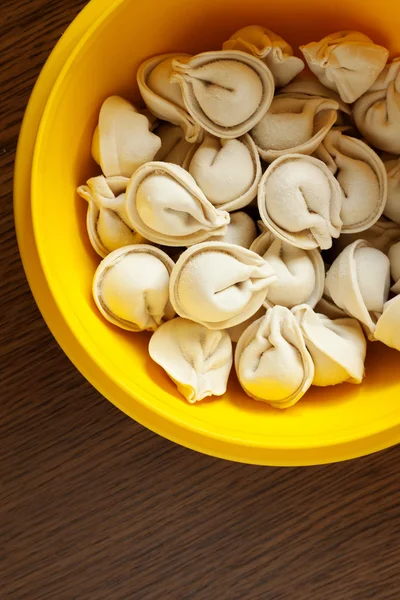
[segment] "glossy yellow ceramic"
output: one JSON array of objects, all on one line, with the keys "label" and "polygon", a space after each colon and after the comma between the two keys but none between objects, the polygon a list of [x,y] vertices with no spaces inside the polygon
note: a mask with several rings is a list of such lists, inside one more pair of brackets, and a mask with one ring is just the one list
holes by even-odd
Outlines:
[{"label": "glossy yellow ceramic", "polygon": [[[61,345],[80,370],[105,396],[133,418],[166,437],[195,449],[230,459],[262,464],[291,465],[322,463],[354,457],[394,444],[400,440],[400,354],[376,344],[370,346],[366,381],[360,386],[344,385],[325,390],[315,388],[294,407],[286,411],[278,411],[248,399],[233,379],[225,396],[190,406],[177,393],[174,385],[147,355],[149,334],[125,334],[102,319],[91,298],[91,281],[99,259],[89,244],[85,228],[85,204],[76,194],[75,187],[99,171],[90,157],[91,139],[100,105],[109,94],[120,94],[132,100],[138,99],[134,73],[141,61],[154,54],[175,51],[195,52],[219,47],[232,32],[247,24],[259,23],[275,30],[293,45],[307,42],[339,29],[355,28],[368,34],[377,42],[389,47],[393,56],[400,52],[400,4],[394,0],[384,0],[380,3],[358,0],[339,0],[325,5],[317,0],[284,0],[274,4],[256,0],[209,0],[197,1],[161,0],[155,4],[130,0],[109,1],[93,0],[65,36],[42,75],[28,110],[19,147],[16,175],[16,223],[25,267],[39,305]],[[47,98],[35,145],[32,174],[31,203],[36,246],[31,238],[28,184],[34,137]]]}]

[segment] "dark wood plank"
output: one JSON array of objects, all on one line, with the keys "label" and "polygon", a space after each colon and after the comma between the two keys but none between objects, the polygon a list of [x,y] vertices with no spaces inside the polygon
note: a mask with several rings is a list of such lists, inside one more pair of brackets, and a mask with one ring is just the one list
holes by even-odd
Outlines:
[{"label": "dark wood plank", "polygon": [[2,324],[1,334],[1,407],[0,598],[16,600],[112,600],[211,600],[312,600],[400,599],[400,561],[399,448],[345,464],[301,469],[272,469],[233,464],[203,456],[169,443],[132,422],[98,394],[71,365],[49,333],[34,304],[19,261],[12,221],[12,169],[19,127],[32,86],[55,41],[85,3],[81,0],[3,0],[0,9],[2,32],[0,40],[0,178],[1,200],[0,236],[2,251],[0,280]]}]

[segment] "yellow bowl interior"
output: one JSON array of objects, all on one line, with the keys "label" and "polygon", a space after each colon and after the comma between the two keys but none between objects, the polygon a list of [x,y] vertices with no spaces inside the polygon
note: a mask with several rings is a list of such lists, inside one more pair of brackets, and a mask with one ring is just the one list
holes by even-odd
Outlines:
[{"label": "yellow bowl interior", "polygon": [[237,28],[257,22],[279,33],[294,46],[314,40],[338,29],[358,29],[389,48],[393,56],[400,52],[400,39],[397,25],[400,21],[400,3],[390,0],[380,2],[339,0],[326,6],[316,0],[287,0],[268,4],[259,0],[182,1],[161,0],[155,4],[125,0],[113,3],[89,26],[61,71],[47,103],[36,142],[32,178],[32,209],[35,237],[41,262],[53,296],[69,328],[98,368],[100,389],[127,414],[158,431],[166,432],[163,422],[169,423],[171,439],[175,428],[187,431],[184,443],[207,452],[254,462],[277,463],[271,457],[273,452],[285,452],[284,464],[297,464],[296,452],[311,450],[306,462],[325,462],[323,447],[335,447],[352,442],[352,456],[368,451],[361,440],[389,430],[400,425],[400,395],[399,354],[377,343],[370,345],[367,363],[367,377],[361,386],[343,385],[326,389],[314,388],[294,407],[286,411],[275,410],[246,398],[233,375],[226,395],[191,406],[184,401],[163,371],[149,359],[147,351],[148,334],[128,334],[107,323],[97,311],[91,296],[91,282],[99,259],[89,244],[85,226],[86,204],[76,193],[76,186],[100,171],[90,157],[91,140],[100,106],[108,95],[119,94],[134,101],[138,99],[135,74],[140,63],[149,56],[174,51],[196,52],[218,48]]}]

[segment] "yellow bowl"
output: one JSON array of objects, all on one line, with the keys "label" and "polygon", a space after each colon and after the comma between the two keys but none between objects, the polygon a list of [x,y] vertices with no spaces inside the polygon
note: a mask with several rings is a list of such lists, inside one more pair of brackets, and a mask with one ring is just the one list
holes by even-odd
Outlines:
[{"label": "yellow bowl", "polygon": [[[177,0],[161,0],[156,6],[125,0],[116,0],[104,10],[80,15],[81,38],[61,69],[45,107],[35,146],[32,174],[31,200],[35,238],[42,269],[55,305],[49,305],[49,314],[57,310],[58,320],[53,318],[53,329],[60,343],[78,367],[102,393],[130,416],[162,435],[195,449],[229,459],[261,464],[282,465],[316,464],[354,457],[397,443],[400,438],[400,380],[396,371],[400,355],[376,343],[370,346],[366,381],[360,386],[343,385],[327,389],[313,388],[299,404],[287,411],[274,410],[248,399],[233,379],[225,396],[190,406],[177,394],[174,384],[147,356],[148,334],[124,333],[105,322],[95,308],[90,292],[93,275],[99,260],[89,245],[85,227],[85,204],[75,193],[76,186],[98,171],[90,157],[91,139],[101,102],[110,94],[119,94],[133,100],[138,98],[134,75],[141,61],[154,54],[181,50],[192,53],[218,47],[236,29],[249,23],[261,23],[278,32],[294,45],[317,39],[330,32],[345,28],[358,29],[372,36],[375,41],[388,46],[393,54],[400,50],[400,40],[396,40],[400,6],[394,0],[378,3],[342,0],[326,7],[316,0],[286,0],[267,7],[261,0],[226,0],[183,3]],[[22,178],[22,152],[20,148],[20,163],[15,176]],[[92,0],[91,6],[105,8],[104,0]],[[30,279],[34,289],[38,278],[36,269]],[[25,252],[25,265],[29,275],[30,258]],[[22,246],[25,233],[19,226],[19,236]],[[46,318],[48,305],[43,301],[41,308]]]}]

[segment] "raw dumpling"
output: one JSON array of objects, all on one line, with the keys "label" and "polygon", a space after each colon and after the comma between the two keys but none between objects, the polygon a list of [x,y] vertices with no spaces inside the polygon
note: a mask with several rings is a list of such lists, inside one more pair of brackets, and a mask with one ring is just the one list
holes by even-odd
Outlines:
[{"label": "raw dumpling", "polygon": [[182,254],[173,269],[170,286],[170,299],[178,315],[200,323],[211,329],[225,329],[243,322],[249,318],[261,307],[269,287],[276,279],[274,271],[268,263],[256,254],[239,246],[218,242],[209,242],[194,246]]},{"label": "raw dumpling", "polygon": [[211,241],[218,241],[241,246],[245,248],[249,248],[255,239],[257,234],[256,227],[254,221],[247,213],[239,211],[230,214],[231,219],[230,222],[227,226],[227,231],[224,236],[213,237]]},{"label": "raw dumpling", "polygon": [[343,224],[342,233],[356,233],[370,228],[382,215],[387,200],[387,175],[382,161],[376,153],[366,144],[362,141],[344,134],[338,130],[331,130],[326,136],[322,143],[316,151],[315,156],[324,162],[338,181],[342,190],[342,207],[340,215]]},{"label": "raw dumpling", "polygon": [[392,157],[387,159],[383,158],[383,161],[386,169],[388,181],[388,192],[386,205],[384,211],[384,215],[399,225],[400,225],[400,158]]},{"label": "raw dumpling", "polygon": [[354,119],[359,130],[369,143],[382,150],[395,154],[400,154],[400,57],[387,65],[373,85],[368,90],[356,103],[353,110]]},{"label": "raw dumpling", "polygon": [[394,284],[390,290],[396,294],[400,294],[400,242],[395,243],[397,244],[392,245],[388,252],[388,256],[390,263],[391,270],[391,274]]},{"label": "raw dumpling", "polygon": [[306,346],[299,326],[293,314],[286,307],[276,306],[267,311],[266,315],[249,326],[239,339],[235,354],[235,365],[238,378],[243,390],[253,399],[267,403],[276,408],[284,409],[294,405],[304,394],[309,388],[314,377],[314,365]]},{"label": "raw dumpling", "polygon": [[174,263],[166,254],[156,247],[144,244],[127,246],[114,251],[107,256],[100,264],[95,273],[93,284],[93,296],[99,310],[107,320],[125,330],[136,332],[146,330],[153,331],[165,321],[173,318],[175,314],[169,300],[169,286],[170,276]]},{"label": "raw dumpling", "polygon": [[161,138],[161,147],[154,159],[156,161],[162,161],[183,166],[186,158],[193,145],[185,139],[185,135],[182,127],[168,123],[162,123],[156,130],[157,135]]},{"label": "raw dumpling", "polygon": [[137,81],[141,95],[147,106],[154,115],[161,119],[182,127],[187,141],[193,143],[197,141],[202,135],[202,130],[200,126],[187,111],[185,105],[179,85],[175,82],[171,81],[172,71],[172,64],[175,59],[180,60],[187,60],[191,55],[183,54],[166,54],[151,58],[144,62],[140,67],[137,74]]},{"label": "raw dumpling", "polygon": [[377,323],[375,331],[375,339],[394,349],[400,350],[400,295],[398,295],[385,303],[382,315],[380,317]]},{"label": "raw dumpling", "polygon": [[316,149],[337,120],[338,103],[334,100],[316,97],[295,98],[288,94],[275,96],[269,109],[260,121],[251,131],[251,135],[262,158],[267,162],[271,162],[281,156],[293,153],[312,154]]},{"label": "raw dumpling", "polygon": [[254,143],[249,135],[246,134],[239,139],[219,139],[210,135],[206,135],[204,140],[191,156],[189,163],[188,170],[211,203],[221,209],[229,211],[237,210],[246,206],[257,196],[257,190],[262,174],[260,159]]},{"label": "raw dumpling", "polygon": [[292,310],[303,334],[306,346],[312,358],[315,370],[313,384],[317,386],[326,386],[339,384],[345,382],[356,384],[361,383],[364,375],[364,368],[367,345],[362,329],[357,320],[350,317],[332,320],[322,314],[318,314],[307,305],[297,306]]},{"label": "raw dumpling", "polygon": [[220,396],[226,392],[227,384],[233,360],[232,345],[231,339],[226,331],[211,331],[202,325],[182,318],[176,318],[159,327],[150,339],[149,348],[149,353],[152,359],[163,368],[172,380],[176,383],[178,390],[191,404],[213,395]]},{"label": "raw dumpling", "polygon": [[262,117],[270,106],[274,93],[274,81],[270,71],[263,62],[249,54],[238,51],[218,51],[203,53],[189,59],[177,59],[173,61],[173,73],[171,81],[180,84],[186,108],[193,118],[208,132],[218,137],[228,139],[240,137],[250,130]]},{"label": "raw dumpling", "polygon": [[375,248],[387,254],[392,244],[400,240],[400,226],[386,218],[381,217],[375,224],[366,231],[352,234],[341,235],[339,239],[334,241],[333,252],[333,257],[338,256],[342,250],[355,241],[360,239],[364,239]]},{"label": "raw dumpling", "polygon": [[341,31],[327,36],[320,41],[299,46],[311,71],[316,75],[323,85],[338,92],[342,100],[347,103],[352,103],[369,89],[385,66],[388,58],[388,50],[375,44],[367,35],[354,31]]},{"label": "raw dumpling", "polygon": [[147,117],[142,114],[129,102],[118,96],[113,96],[104,101],[100,111],[98,126],[93,137],[92,154],[95,161],[100,165],[105,177],[118,176],[131,177],[138,167],[153,159],[161,145],[161,139],[150,131],[151,125]]},{"label": "raw dumpling", "polygon": [[265,306],[281,305],[290,308],[300,304],[307,304],[314,307],[321,298],[323,294],[325,278],[325,270],[323,260],[318,249],[304,250],[291,245],[276,237],[262,257],[273,267],[278,279],[269,286],[265,302]]},{"label": "raw dumpling", "polygon": [[326,282],[327,291],[335,304],[349,315],[359,320],[364,326],[369,338],[373,340],[373,335],[377,321],[383,311],[383,307],[389,296],[390,282],[390,261],[384,253],[374,248],[364,240],[358,240],[347,247],[335,260],[327,273]]},{"label": "raw dumpling", "polygon": [[231,327],[226,330],[230,337],[233,343],[237,343],[239,340],[242,334],[249,326],[251,324],[265,315],[267,310],[265,306],[262,306],[255,314],[245,321],[235,326]]},{"label": "raw dumpling", "polygon": [[260,220],[257,223],[258,227],[261,232],[259,236],[255,238],[253,242],[250,247],[251,250],[261,256],[263,256],[269,248],[276,237],[268,227]]},{"label": "raw dumpling", "polygon": [[128,245],[142,243],[146,240],[128,225],[128,220],[125,209],[125,190],[130,179],[118,176],[106,178],[101,175],[88,180],[86,185],[80,186],[77,190],[78,194],[88,202],[87,223],[87,229],[90,241],[95,251],[103,258],[114,250]]},{"label": "raw dumpling", "polygon": [[276,87],[280,87],[285,85],[304,69],[304,63],[300,58],[293,56],[293,51],[290,45],[278,35],[268,29],[261,26],[254,25],[242,28],[235,32],[223,45],[223,50],[238,50],[246,52],[262,60],[269,68],[274,78]]},{"label": "raw dumpling", "polygon": [[342,201],[342,194],[340,185],[324,163],[316,158],[299,154],[289,154],[274,161],[263,175],[260,183],[258,197],[258,205],[261,218],[265,225],[278,237],[292,245],[308,250],[316,248],[327,249],[332,246],[332,237],[339,237],[342,224],[340,217]]},{"label": "raw dumpling", "polygon": [[188,246],[205,240],[216,235],[225,235],[226,227],[230,220],[229,214],[216,208],[209,202],[192,177],[180,166],[156,161],[148,163],[139,169],[131,179],[126,192],[126,211],[132,227],[152,242],[169,246]]}]

